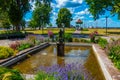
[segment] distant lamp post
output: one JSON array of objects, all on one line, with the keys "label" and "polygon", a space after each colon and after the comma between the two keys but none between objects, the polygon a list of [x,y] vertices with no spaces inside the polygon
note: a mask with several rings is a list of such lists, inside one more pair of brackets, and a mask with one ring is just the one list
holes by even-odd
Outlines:
[{"label": "distant lamp post", "polygon": [[108,16],[104,17],[106,18],[106,37],[107,35],[107,31],[108,23],[107,19],[108,21]]},{"label": "distant lamp post", "polygon": [[41,14],[42,26],[42,35],[44,33],[43,30],[44,22],[44,18],[43,14]]}]

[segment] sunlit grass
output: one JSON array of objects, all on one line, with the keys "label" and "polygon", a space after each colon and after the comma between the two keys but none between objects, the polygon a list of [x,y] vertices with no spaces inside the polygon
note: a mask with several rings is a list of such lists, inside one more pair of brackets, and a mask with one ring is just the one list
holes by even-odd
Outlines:
[{"label": "sunlit grass", "polygon": [[[47,28],[49,29],[44,29],[43,32],[43,34],[47,34],[48,32],[48,30],[50,30],[55,34],[57,34],[58,33],[60,29],[58,28]],[[28,30],[25,32],[28,32],[36,34],[42,34],[42,30]],[[76,30],[74,28],[65,28],[65,33],[72,33]]]},{"label": "sunlit grass", "polygon": [[[82,31],[83,34],[89,34],[95,31],[96,31],[101,35],[106,35],[106,29],[88,29],[88,31]],[[107,29],[107,34],[110,35],[116,35],[120,34],[120,29]]]},{"label": "sunlit grass", "polygon": [[[81,31],[82,34],[89,34],[95,31],[96,31],[101,35],[106,35],[106,31],[106,29],[88,29],[88,31]],[[120,33],[120,29],[107,29],[108,34],[107,32],[107,34],[110,35],[119,35]],[[50,30],[55,34],[59,34],[58,33],[60,29],[58,28],[47,28],[43,30],[43,34],[47,34],[49,29]],[[28,32],[36,34],[42,34],[42,30],[36,30],[26,29],[26,32]],[[76,28],[65,28],[65,33],[74,33],[75,29]],[[7,31],[12,32],[8,30],[9,31],[5,30],[0,30],[0,35],[2,33],[9,32]]]}]

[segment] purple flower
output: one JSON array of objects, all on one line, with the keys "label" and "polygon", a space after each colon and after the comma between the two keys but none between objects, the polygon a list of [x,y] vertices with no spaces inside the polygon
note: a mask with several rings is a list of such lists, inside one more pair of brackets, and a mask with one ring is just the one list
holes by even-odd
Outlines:
[{"label": "purple flower", "polygon": [[55,65],[48,67],[42,67],[44,66],[40,67],[40,70],[44,71],[49,74],[54,76],[57,80],[80,80],[84,79],[85,80],[89,80],[93,78],[90,76],[91,74],[87,72],[83,66],[83,65],[77,63],[73,63],[71,64],[67,64],[64,66]]}]

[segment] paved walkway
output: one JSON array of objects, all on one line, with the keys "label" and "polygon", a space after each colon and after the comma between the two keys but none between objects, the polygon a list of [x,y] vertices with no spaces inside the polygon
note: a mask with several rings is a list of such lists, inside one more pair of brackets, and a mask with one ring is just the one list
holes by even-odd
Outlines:
[{"label": "paved walkway", "polygon": [[19,40],[14,40],[6,39],[4,40],[0,40],[0,46],[7,46],[7,48],[10,44],[15,42]]},{"label": "paved walkway", "polygon": [[82,32],[79,30],[77,30],[73,33],[76,34],[80,34]]},{"label": "paved walkway", "polygon": [[105,38],[110,44],[112,41],[112,39],[116,40],[120,39],[120,36],[116,35],[117,36],[113,35],[115,36],[102,36],[102,38]]}]

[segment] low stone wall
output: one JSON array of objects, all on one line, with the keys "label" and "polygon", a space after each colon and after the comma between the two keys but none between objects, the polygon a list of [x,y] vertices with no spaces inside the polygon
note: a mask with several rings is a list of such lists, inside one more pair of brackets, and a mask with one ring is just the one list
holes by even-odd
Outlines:
[{"label": "low stone wall", "polygon": [[[73,42],[75,43],[65,43],[65,46],[83,46],[83,47],[87,46],[92,47],[92,44],[88,43],[77,43]],[[51,43],[49,44],[56,45],[56,43],[55,43]]]},{"label": "low stone wall", "polygon": [[18,62],[19,61],[25,58],[30,54],[32,54],[32,53],[44,48],[50,45],[48,44],[50,43],[43,43],[39,45],[28,49],[24,50],[20,52],[15,56],[13,56],[9,58],[2,60],[0,60],[0,66],[4,66],[7,67]]},{"label": "low stone wall", "polygon": [[96,57],[99,63],[101,68],[106,80],[120,80],[120,72],[117,68],[116,69],[114,65],[108,57],[104,50],[99,46],[96,44],[95,44],[92,46]]}]

